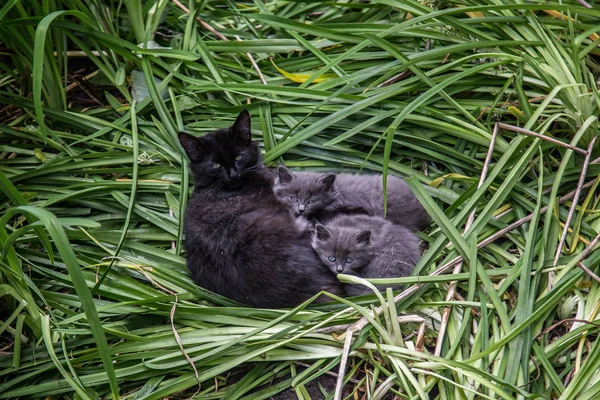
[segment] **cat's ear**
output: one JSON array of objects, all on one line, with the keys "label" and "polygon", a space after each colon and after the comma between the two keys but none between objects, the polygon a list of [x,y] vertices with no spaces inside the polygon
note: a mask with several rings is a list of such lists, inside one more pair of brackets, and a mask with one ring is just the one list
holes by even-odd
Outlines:
[{"label": "cat's ear", "polygon": [[231,132],[234,140],[245,144],[251,142],[251,126],[250,115],[247,110],[243,109],[239,114],[231,129]]},{"label": "cat's ear", "polygon": [[324,226],[320,224],[317,224],[315,228],[317,240],[325,241],[328,240],[331,236],[331,232]]},{"label": "cat's ear", "polygon": [[371,241],[371,231],[369,230],[363,230],[355,235],[358,244],[366,245],[370,245]]},{"label": "cat's ear", "polygon": [[184,132],[179,132],[178,134],[179,140],[188,157],[192,161],[198,161],[204,148],[204,140],[201,138],[197,138]]},{"label": "cat's ear", "polygon": [[291,182],[294,178],[293,174],[290,172],[288,168],[280,164],[277,168],[277,183],[285,184]]},{"label": "cat's ear", "polygon": [[334,188],[333,187],[336,177],[337,176],[333,173],[328,173],[319,178],[319,181],[325,191],[330,191]]}]

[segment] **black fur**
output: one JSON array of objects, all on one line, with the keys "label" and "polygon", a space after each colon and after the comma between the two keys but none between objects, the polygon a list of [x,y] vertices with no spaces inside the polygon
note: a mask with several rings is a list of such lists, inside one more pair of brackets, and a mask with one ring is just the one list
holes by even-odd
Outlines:
[{"label": "black fur", "polygon": [[185,213],[185,245],[188,267],[194,280],[199,286],[251,306],[275,308],[295,306],[322,290],[340,295],[344,293],[341,284],[321,263],[311,246],[310,232],[306,228],[306,223],[291,216],[287,208],[276,200],[272,190],[273,174],[262,165],[258,145],[250,138],[250,115],[243,110],[232,127],[209,133],[199,139],[181,132],[178,137],[191,162],[190,167],[195,183],[195,191]]}]

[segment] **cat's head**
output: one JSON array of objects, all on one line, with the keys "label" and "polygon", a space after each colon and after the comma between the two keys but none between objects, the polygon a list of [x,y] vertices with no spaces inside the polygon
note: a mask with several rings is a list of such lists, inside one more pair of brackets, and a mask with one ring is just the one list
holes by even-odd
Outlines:
[{"label": "cat's head", "polygon": [[310,174],[294,174],[288,170],[285,166],[278,166],[273,189],[276,197],[280,202],[289,207],[295,216],[302,216],[308,218],[312,215],[324,210],[338,202],[338,196],[334,184],[336,176],[334,173],[327,173],[322,175]]},{"label": "cat's head", "polygon": [[260,168],[261,155],[257,143],[251,140],[251,125],[249,113],[244,109],[231,127],[222,129],[208,133],[201,137],[195,137],[183,132],[178,133],[180,142],[190,161],[190,169],[194,178],[195,187],[207,187],[218,183],[225,187],[238,188],[247,176]]},{"label": "cat's head", "polygon": [[374,256],[374,252],[371,243],[371,231],[351,228],[329,227],[320,224],[316,224],[312,240],[312,246],[322,261],[334,274],[345,273],[359,272],[370,263]]}]

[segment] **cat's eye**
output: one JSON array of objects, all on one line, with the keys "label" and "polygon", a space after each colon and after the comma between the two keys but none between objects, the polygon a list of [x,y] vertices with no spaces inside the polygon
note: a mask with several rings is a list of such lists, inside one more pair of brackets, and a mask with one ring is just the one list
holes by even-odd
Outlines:
[{"label": "cat's eye", "polygon": [[241,155],[237,155],[235,158],[236,162],[237,161],[241,160],[242,156]]},{"label": "cat's eye", "polygon": [[347,257],[346,262],[347,263],[352,263],[354,261],[352,257]]},{"label": "cat's eye", "polygon": [[212,166],[214,168],[220,168],[220,164],[218,163],[213,163]]},{"label": "cat's eye", "polygon": [[299,200],[295,197],[291,197],[291,199],[293,202],[297,202]]},{"label": "cat's eye", "polygon": [[314,204],[315,202],[315,200],[309,200],[308,203],[310,204]]},{"label": "cat's eye", "polygon": [[328,259],[330,262],[334,262],[336,261],[336,257],[332,256],[329,256]]}]

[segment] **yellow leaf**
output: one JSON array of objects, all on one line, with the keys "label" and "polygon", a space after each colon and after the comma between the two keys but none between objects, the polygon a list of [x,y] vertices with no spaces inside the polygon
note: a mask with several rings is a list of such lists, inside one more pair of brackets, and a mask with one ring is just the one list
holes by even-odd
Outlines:
[{"label": "yellow leaf", "polygon": [[[566,15],[558,11],[554,10],[542,10],[546,13],[558,19],[569,20],[569,19],[573,21],[574,21],[574,19],[569,17]],[[600,38],[598,34],[594,33],[589,36],[590,40],[594,41]]]},{"label": "yellow leaf", "polygon": [[35,157],[39,159],[42,163],[44,163],[48,160],[47,159],[45,155],[41,149],[36,148],[35,150],[34,148],[34,153]]},{"label": "yellow leaf", "polygon": [[466,176],[460,174],[454,173],[448,173],[450,174],[443,175],[433,180],[429,185],[437,189],[446,178],[450,178],[458,180],[466,180],[473,179]]},{"label": "yellow leaf", "polygon": [[509,204],[506,204],[502,206],[495,211],[494,210],[493,216],[495,217],[500,214],[513,207]]},{"label": "yellow leaf", "polygon": [[483,18],[484,16],[485,15],[481,12],[466,12],[466,15],[470,17],[471,18]]},{"label": "yellow leaf", "polygon": [[[483,18],[484,16],[485,15],[481,12],[474,11],[476,12],[465,12],[466,15],[471,18]],[[465,7],[465,5],[458,5],[456,6],[460,8]]]},{"label": "yellow leaf", "polygon": [[[568,16],[558,11],[554,10],[542,10],[546,13],[551,15],[556,18],[565,20],[569,20],[569,18]],[[573,20],[571,17],[570,19]]]},{"label": "yellow leaf", "polygon": [[513,106],[509,106],[508,109],[509,112],[516,117],[521,120],[525,121],[527,120],[525,116],[522,111],[517,108]]},{"label": "yellow leaf", "polygon": [[[280,73],[285,77],[293,82],[302,83],[308,80],[315,73],[290,73],[278,67],[271,58],[271,62],[276,69]],[[337,75],[329,74],[324,74],[319,77],[313,80],[314,83],[318,83],[329,79],[337,77]]]}]

